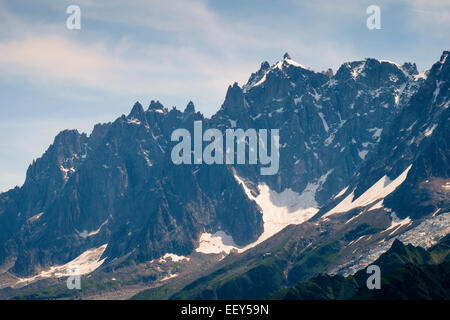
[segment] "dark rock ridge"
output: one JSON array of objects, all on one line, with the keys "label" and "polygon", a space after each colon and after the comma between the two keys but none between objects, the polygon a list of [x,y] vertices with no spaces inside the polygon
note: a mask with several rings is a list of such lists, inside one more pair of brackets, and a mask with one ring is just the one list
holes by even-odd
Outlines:
[{"label": "dark rock ridge", "polygon": [[193,111],[193,103],[189,104],[184,114],[175,109],[169,111],[153,101],[147,111],[137,102],[129,115],[120,117],[113,123],[96,126],[90,138],[75,131],[65,131],[58,135],[43,157],[31,165],[24,185],[1,195],[2,262],[15,261],[12,271],[18,274],[30,274],[42,267],[65,263],[87,249],[108,243],[106,255],[111,259],[129,254],[132,261],[147,261],[168,253],[188,254],[196,247],[200,233],[223,230],[232,236],[237,244],[246,244],[255,240],[262,231],[262,218],[256,204],[248,199],[229,168],[225,166],[175,166],[170,159],[170,136],[173,129],[185,127],[192,131],[192,121],[204,119],[202,115]]},{"label": "dark rock ridge", "polygon": [[410,166],[412,166],[404,182],[391,194],[384,200],[384,206],[393,210],[401,219],[409,216],[414,219],[434,213],[448,212],[450,208],[450,147],[448,139],[450,135],[450,112],[449,108],[450,94],[450,68],[449,51],[444,51],[441,57],[426,74],[426,78],[408,101],[407,107],[403,108],[395,119],[395,125],[389,126],[382,132],[379,145],[360,169],[347,190],[342,196],[323,207],[320,213],[324,213],[354,191],[354,200],[358,197],[382,177],[386,175],[392,180],[396,178]]},{"label": "dark rock ridge", "polygon": [[369,59],[343,64],[333,77],[312,71],[294,62],[286,54],[284,59],[271,67],[266,63],[262,64],[260,70],[253,74],[242,89],[235,85],[229,87],[224,104],[211,120],[215,127],[229,127],[231,122],[241,128],[279,128],[281,152],[279,175],[260,177],[254,167],[240,166],[236,168],[241,175],[267,183],[274,190],[279,192],[289,188],[300,193],[304,190],[308,183],[314,183],[325,174],[330,173],[325,183],[315,196],[319,205],[324,203],[345,186],[379,143],[381,133],[392,124],[392,121],[408,103],[410,98],[417,90],[424,79],[417,77],[416,65],[407,63],[401,66],[391,62]]},{"label": "dark rock ridge", "polygon": [[[174,108],[169,111],[159,102],[152,101],[146,111],[140,103],[135,104],[128,116],[123,115],[111,123],[96,125],[90,137],[75,131],[65,131],[59,134],[44,155],[30,166],[24,186],[0,194],[0,265],[12,265],[11,271],[21,275],[29,275],[51,265],[66,263],[86,250],[108,243],[105,255],[109,261],[126,256],[128,262],[142,262],[157,258],[168,252],[185,255],[195,250],[201,233],[222,230],[231,235],[238,246],[254,242],[263,231],[261,208],[247,198],[242,186],[235,181],[233,169],[239,176],[254,184],[267,183],[273,191],[281,192],[289,188],[301,194],[309,184],[316,184],[321,177],[327,177],[315,194],[315,202],[308,205],[320,206],[355,179],[355,174],[368,160],[373,159],[382,137],[389,135],[398,116],[408,118],[406,109],[414,108],[416,117],[421,115],[419,91],[430,93],[439,85],[442,92],[432,96],[433,104],[444,102],[442,95],[449,87],[440,77],[448,75],[445,59],[439,72],[433,67],[427,80],[418,75],[414,64],[407,63],[402,65],[374,59],[344,63],[335,74],[315,72],[298,64],[287,53],[282,60],[271,66],[265,61],[242,88],[236,83],[228,88],[225,100],[219,111],[210,119],[203,118],[190,101],[183,113]],[[232,166],[218,165],[174,165],[170,158],[172,130],[185,127],[192,133],[194,120],[202,120],[204,128],[218,128],[223,130],[230,127],[280,130],[280,170],[275,176],[260,176],[258,166],[242,165]],[[444,125],[435,130],[444,130]]]}]

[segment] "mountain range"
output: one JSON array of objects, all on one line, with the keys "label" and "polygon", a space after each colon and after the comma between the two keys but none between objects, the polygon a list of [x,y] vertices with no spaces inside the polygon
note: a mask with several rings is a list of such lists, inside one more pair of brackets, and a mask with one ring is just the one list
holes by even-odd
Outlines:
[{"label": "mountain range", "polygon": [[[244,86],[229,85],[222,107],[210,118],[203,117],[191,101],[183,111],[173,108],[169,110],[158,101],[151,101],[147,108],[136,102],[128,115],[123,115],[113,122],[96,125],[89,136],[72,129],[61,132],[43,155],[29,166],[24,185],[0,194],[0,296],[11,297],[59,285],[74,267],[84,276],[92,280],[88,291],[68,294],[88,297],[118,287],[130,297],[128,288],[149,289],[144,297],[163,298],[240,299],[267,298],[285,287],[291,287],[322,274],[350,276],[376,260],[395,243],[395,239],[428,249],[450,232],[450,188],[449,101],[450,51],[444,51],[440,59],[426,72],[419,74],[414,63],[401,64],[371,58],[342,64],[336,72],[316,72],[296,62],[287,54],[274,65],[264,61]],[[172,131],[183,127],[193,134],[194,121],[202,121],[204,129],[280,129],[280,163],[277,175],[260,175],[260,165],[208,165],[202,164],[176,165],[171,161]],[[355,282],[330,277],[334,281]]]}]

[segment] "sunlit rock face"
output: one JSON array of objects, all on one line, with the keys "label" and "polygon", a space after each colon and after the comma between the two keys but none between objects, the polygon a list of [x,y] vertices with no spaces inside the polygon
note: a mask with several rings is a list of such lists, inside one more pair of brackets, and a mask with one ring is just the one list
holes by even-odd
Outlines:
[{"label": "sunlit rock face", "polygon": [[[444,52],[443,58],[425,75],[419,75],[414,64],[408,63],[402,65],[374,59],[344,63],[335,74],[316,72],[296,62],[287,54],[274,65],[264,62],[243,87],[235,83],[229,87],[223,104],[215,115],[208,119],[196,111],[193,103],[189,103],[183,112],[174,108],[169,110],[157,101],[152,101],[147,109],[137,102],[129,113],[110,123],[96,125],[90,136],[73,131],[62,131],[43,156],[30,165],[24,185],[0,195],[0,264],[11,266],[10,271],[27,277],[52,266],[63,266],[90,250],[106,246],[97,260],[106,265],[119,256],[136,263],[161,258],[167,253],[186,256],[207,243],[243,250],[263,241],[289,224],[298,224],[324,214],[353,191],[356,199],[384,176],[393,181],[412,164],[407,176],[400,186],[386,196],[383,206],[393,208],[400,219],[417,217],[406,212],[418,207],[417,218],[435,208],[448,208],[448,91],[448,52]],[[175,165],[171,160],[171,134],[175,129],[184,128],[193,133],[194,121],[202,121],[204,129],[216,128],[223,132],[229,128],[280,129],[280,162],[277,174],[267,177],[260,174],[260,165]],[[336,203],[329,203],[336,196]]]}]

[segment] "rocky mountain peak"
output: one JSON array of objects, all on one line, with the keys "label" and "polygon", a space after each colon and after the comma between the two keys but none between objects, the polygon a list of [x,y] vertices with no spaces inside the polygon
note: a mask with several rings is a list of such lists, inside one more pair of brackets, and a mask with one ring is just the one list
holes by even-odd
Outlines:
[{"label": "rocky mountain peak", "polygon": [[438,68],[442,71],[443,70],[449,70],[450,63],[449,54],[450,56],[450,51],[446,51],[448,50],[444,51],[442,55],[441,56],[440,61],[438,62],[441,66]]},{"label": "rocky mountain peak", "polygon": [[410,75],[415,75],[419,74],[417,68],[416,64],[414,63],[409,62],[405,62],[401,67],[402,70],[406,72]]},{"label": "rocky mountain peak", "polygon": [[[61,132],[44,156],[31,165],[26,183],[14,201],[23,207],[0,206],[7,214],[0,214],[0,243],[8,253],[5,257],[18,257],[14,271],[30,274],[37,269],[69,261],[87,249],[109,243],[105,255],[109,260],[120,257],[141,262],[161,257],[166,253],[189,254],[196,248],[201,232],[213,234],[220,230],[230,235],[238,245],[247,245],[263,233],[263,224],[260,209],[248,197],[228,166],[177,166],[170,161],[170,136],[175,128],[185,127],[190,130],[193,122],[202,117],[190,100],[183,113],[175,109],[168,113],[160,102],[151,100],[147,113],[137,101],[127,117],[123,116],[113,123],[97,126],[89,138],[73,129]],[[373,59],[344,63],[335,75],[318,73],[302,67],[285,54],[283,60],[271,66],[265,61],[242,89],[237,83],[229,86],[221,109],[212,119],[205,121],[205,126],[251,128],[280,128],[280,169],[275,176],[262,177],[254,174],[254,167],[238,166],[238,175],[253,185],[265,184],[276,195],[287,194],[296,198],[304,208],[317,209],[355,180],[357,171],[369,185],[359,195],[389,171],[383,163],[369,166],[380,168],[380,174],[366,173],[359,168],[372,159],[392,159],[386,164],[391,166],[416,144],[419,138],[426,142],[446,134],[439,131],[443,126],[437,117],[419,124],[423,134],[416,134],[416,140],[406,140],[398,149],[399,157],[392,152],[399,143],[393,144],[392,136],[405,137],[415,120],[422,119],[422,114],[413,114],[414,107],[403,108],[405,93],[416,94],[416,89],[407,85],[415,79],[406,75],[418,72],[414,64],[399,65],[391,62]],[[448,86],[444,80],[448,75],[448,50],[434,67],[421,95],[413,101],[421,109],[428,100],[443,110]],[[27,218],[42,212],[46,212],[29,233],[21,231],[19,220],[14,235],[3,236],[2,226],[15,221],[20,210]],[[6,240],[11,239],[28,252],[13,252]],[[411,162],[412,155],[396,167],[403,168]],[[409,119],[397,121],[402,109]],[[29,252],[33,252],[36,261],[28,261]],[[445,146],[445,139],[435,141],[440,146]],[[389,137],[383,150],[378,147]]]},{"label": "rocky mountain peak", "polygon": [[266,71],[270,69],[270,65],[267,61],[263,61],[261,64],[260,69],[260,71]]},{"label": "rocky mountain peak", "polygon": [[190,100],[186,107],[184,111],[185,114],[191,114],[195,113],[195,107],[193,102],[191,101]]},{"label": "rocky mountain peak", "polygon": [[157,101],[151,100],[150,104],[148,108],[149,111],[162,110],[164,109],[164,107],[160,102],[158,99]]},{"label": "rocky mountain peak", "polygon": [[341,80],[346,81],[348,80],[357,82],[365,86],[376,87],[386,87],[406,82],[413,75],[418,74],[415,64],[407,63],[403,65],[405,69],[397,63],[386,60],[380,60],[372,58],[367,58],[363,60],[344,63],[338,70],[335,76],[335,80]]},{"label": "rocky mountain peak", "polygon": [[394,252],[401,252],[405,251],[405,245],[399,240],[397,239],[396,238],[392,244],[391,249]]},{"label": "rocky mountain peak", "polygon": [[270,70],[270,64],[266,61],[265,61],[261,63],[260,69],[256,72],[251,74],[248,81],[247,80],[247,84],[244,85],[243,90],[247,91],[256,84],[261,81]]},{"label": "rocky mountain peak", "polygon": [[446,61],[447,61],[448,56],[450,55],[450,51],[448,50],[443,51],[443,54],[441,55],[440,62],[443,63]]},{"label": "rocky mountain peak", "polygon": [[244,112],[246,112],[247,107],[247,103],[245,102],[244,93],[236,81],[232,86],[229,86],[226,95],[225,100],[221,108],[226,113],[231,116],[240,116]]},{"label": "rocky mountain peak", "polygon": [[127,116],[130,118],[142,119],[145,116],[143,106],[138,102],[136,102],[132,108],[132,109],[129,115]]},{"label": "rocky mountain peak", "polygon": [[68,144],[75,139],[79,139],[77,138],[81,135],[80,134],[77,129],[67,129],[62,131],[55,137],[54,141],[54,145],[62,144],[66,145]]},{"label": "rocky mountain peak", "polygon": [[332,78],[334,75],[333,70],[330,68],[329,68],[325,71],[326,70],[321,71],[321,73],[329,77],[330,78]]}]

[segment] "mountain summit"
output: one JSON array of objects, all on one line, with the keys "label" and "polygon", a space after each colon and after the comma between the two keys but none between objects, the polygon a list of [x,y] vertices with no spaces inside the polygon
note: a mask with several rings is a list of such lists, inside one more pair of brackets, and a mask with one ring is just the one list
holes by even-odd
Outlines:
[{"label": "mountain summit", "polygon": [[[62,131],[44,154],[30,165],[24,186],[0,194],[0,264],[4,270],[21,277],[46,274],[49,269],[88,256],[97,264],[84,270],[93,271],[101,265],[104,269],[154,263],[170,256],[206,259],[210,255],[235,253],[259,249],[258,244],[274,245],[288,225],[297,225],[305,235],[295,248],[305,247],[308,241],[322,241],[326,237],[337,237],[337,247],[322,249],[334,251],[356,242],[369,248],[376,245],[368,234],[381,243],[403,233],[434,215],[449,210],[449,107],[449,52],[445,51],[440,60],[426,73],[419,76],[414,63],[400,65],[389,61],[368,59],[343,63],[335,74],[316,72],[297,63],[286,53],[282,60],[272,65],[265,61],[242,88],[236,82],[228,88],[224,102],[218,112],[209,119],[197,112],[190,101],[183,112],[174,108],[169,111],[158,101],[151,101],[147,111],[137,101],[128,116],[123,115],[111,123],[96,125],[90,136],[74,131]],[[280,129],[280,171],[274,176],[259,176],[259,165],[174,165],[170,156],[174,142],[170,141],[173,130],[183,128],[193,134],[193,121],[202,121],[204,129],[216,128],[224,132],[229,128]],[[289,265],[285,271],[290,276],[302,268]]]}]

